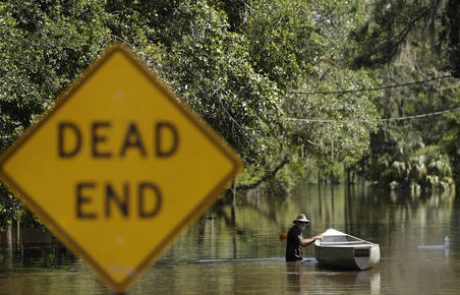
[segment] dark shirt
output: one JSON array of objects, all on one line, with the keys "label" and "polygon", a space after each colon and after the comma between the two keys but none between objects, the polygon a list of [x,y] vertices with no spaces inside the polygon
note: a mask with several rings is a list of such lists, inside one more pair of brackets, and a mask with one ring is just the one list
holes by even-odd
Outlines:
[{"label": "dark shirt", "polygon": [[286,261],[295,261],[302,260],[303,258],[303,248],[301,243],[303,239],[301,230],[298,226],[294,225],[289,231],[287,236],[286,255],[285,253]]}]

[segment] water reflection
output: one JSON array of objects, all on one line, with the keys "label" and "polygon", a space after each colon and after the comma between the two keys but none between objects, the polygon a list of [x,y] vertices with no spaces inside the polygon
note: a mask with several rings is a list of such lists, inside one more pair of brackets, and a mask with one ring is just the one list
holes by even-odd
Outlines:
[{"label": "water reflection", "polygon": [[358,271],[346,271],[338,272],[321,270],[310,274],[310,278],[305,278],[315,285],[309,287],[308,293],[314,292],[318,294],[338,293],[339,289],[342,294],[349,294],[353,293],[358,294],[381,294],[381,278],[379,269],[373,269],[371,270],[356,272]]},{"label": "water reflection", "polygon": [[288,290],[291,291],[295,291],[301,293],[305,290],[303,290],[303,285],[305,284],[303,280],[304,275],[303,271],[304,267],[302,261],[294,261],[292,262],[286,262],[286,270],[288,285]]},{"label": "water reflection", "polygon": [[49,247],[49,245],[40,245],[38,246],[32,246],[16,248],[11,252],[9,251],[2,251],[0,254],[0,272],[5,272],[13,269],[25,267],[26,268],[58,268],[63,265],[68,265],[74,263],[76,260],[75,256],[69,252],[65,247]]},{"label": "water reflection", "polygon": [[[170,294],[225,294],[238,293],[271,294],[419,294],[460,293],[460,281],[456,278],[460,270],[460,243],[458,235],[460,228],[460,202],[455,196],[438,194],[417,197],[391,194],[374,190],[369,187],[322,186],[302,184],[288,197],[270,197],[262,191],[254,191],[248,195],[226,196],[219,202],[186,232],[182,233],[174,245],[132,290],[131,294],[149,294],[153,291]],[[97,283],[92,273],[61,246],[36,246],[24,245],[8,254],[3,247],[0,256],[0,294],[16,294],[20,284],[28,285],[33,294],[60,294],[59,290],[64,289],[76,294],[88,294],[103,293],[107,290]],[[309,258],[301,264],[286,264],[283,259],[285,244],[278,240],[279,232],[287,232],[298,212],[305,212],[312,223],[303,235],[307,236],[317,234],[331,227],[380,244],[382,259],[377,268],[362,272],[342,272],[317,269],[312,247],[305,248],[304,254]],[[437,250],[419,249],[420,245],[441,245],[445,236],[449,236],[450,244],[447,249]],[[36,277],[46,276],[46,287]],[[60,276],[60,280],[52,280],[48,275]],[[76,290],[83,284],[85,293]]]}]

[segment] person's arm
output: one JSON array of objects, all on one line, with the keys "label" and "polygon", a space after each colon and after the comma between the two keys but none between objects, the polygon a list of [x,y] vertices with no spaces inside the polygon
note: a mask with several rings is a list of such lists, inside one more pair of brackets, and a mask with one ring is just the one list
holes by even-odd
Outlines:
[{"label": "person's arm", "polygon": [[306,246],[311,244],[312,243],[316,240],[321,240],[324,238],[320,235],[318,235],[313,237],[312,237],[308,239],[302,239],[301,244],[302,246]]}]

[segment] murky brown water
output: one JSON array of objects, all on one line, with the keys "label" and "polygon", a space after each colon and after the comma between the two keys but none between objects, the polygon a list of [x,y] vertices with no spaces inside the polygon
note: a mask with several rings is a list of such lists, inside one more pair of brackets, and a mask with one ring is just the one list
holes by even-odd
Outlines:
[{"label": "murky brown water", "polygon": [[[191,227],[187,233],[183,233],[171,249],[131,290],[131,294],[460,294],[460,201],[454,197],[435,195],[420,198],[400,197],[379,194],[357,187],[347,195],[343,187],[323,187],[319,190],[316,185],[300,185],[289,198],[270,198],[262,194],[254,194],[246,198],[238,197],[233,211],[231,201],[222,201]],[[49,247],[32,247],[26,245],[21,249],[16,250],[12,258],[3,249],[0,256],[0,294],[108,294],[107,289],[99,284],[90,270],[79,260],[57,248]],[[313,247],[306,248],[305,255],[307,259],[302,265],[284,263],[284,244],[278,240],[279,233],[287,230],[292,220],[300,212],[305,212],[313,223],[304,235],[316,234],[332,227],[380,244],[382,257],[378,266],[372,270],[361,272],[320,270],[313,257]],[[444,236],[450,237],[450,248],[441,250],[419,249],[419,245],[443,244]]]}]

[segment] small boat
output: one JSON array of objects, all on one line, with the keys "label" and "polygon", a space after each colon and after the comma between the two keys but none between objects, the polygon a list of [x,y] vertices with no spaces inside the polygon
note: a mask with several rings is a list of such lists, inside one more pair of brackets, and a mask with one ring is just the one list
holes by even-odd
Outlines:
[{"label": "small boat", "polygon": [[379,245],[347,234],[334,229],[329,229],[322,234],[324,240],[316,240],[314,243],[316,258],[321,266],[332,268],[355,270],[363,270],[370,269],[380,261],[380,249]]},{"label": "small boat", "polygon": [[417,246],[418,249],[429,250],[448,250],[449,248],[449,238],[446,236],[444,239],[444,244],[432,245],[421,245]]}]

